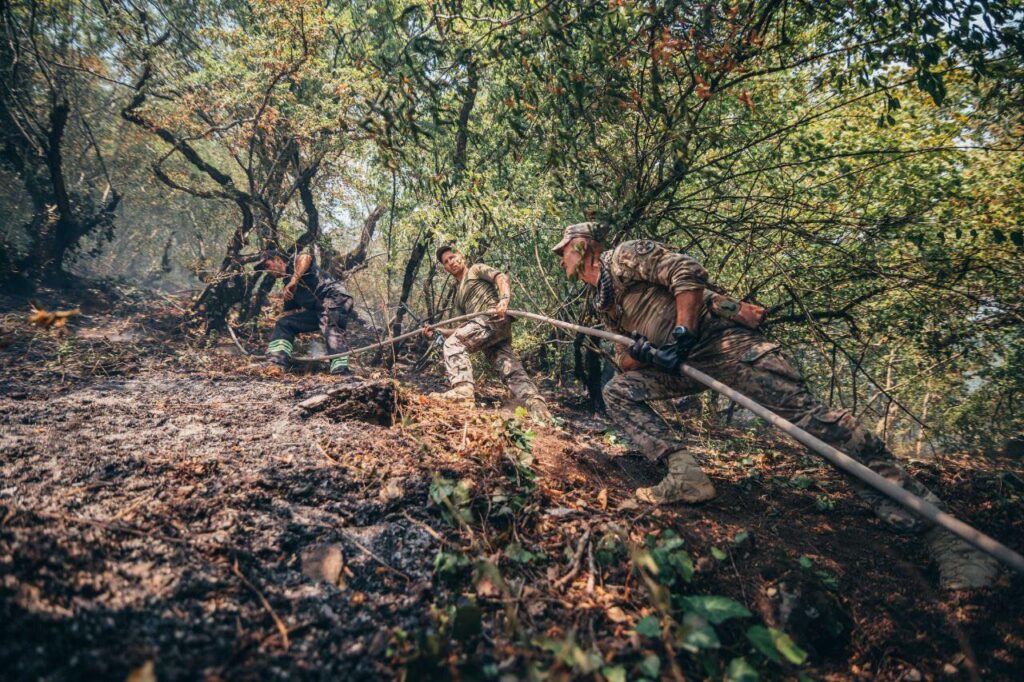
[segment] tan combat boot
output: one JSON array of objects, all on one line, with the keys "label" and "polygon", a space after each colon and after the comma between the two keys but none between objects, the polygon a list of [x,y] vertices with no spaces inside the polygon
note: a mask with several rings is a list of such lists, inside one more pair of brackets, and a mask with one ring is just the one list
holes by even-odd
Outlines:
[{"label": "tan combat boot", "polygon": [[693,457],[688,452],[681,450],[670,454],[667,459],[668,470],[662,481],[653,487],[639,488],[634,492],[639,500],[652,504],[670,504],[679,502],[696,503],[709,500],[716,496],[715,488],[710,480]]},{"label": "tan combat boot", "polygon": [[999,561],[984,553],[942,528],[934,527],[925,534],[932,556],[939,568],[941,588],[955,591],[990,587],[997,578],[999,571]]},{"label": "tan combat boot", "polygon": [[474,387],[472,383],[465,382],[454,385],[452,389],[442,392],[431,392],[428,397],[446,400],[456,402],[471,402],[474,398]]},{"label": "tan combat boot", "polygon": [[544,400],[537,395],[527,400],[524,405],[528,412],[530,417],[536,422],[551,422],[552,416]]}]

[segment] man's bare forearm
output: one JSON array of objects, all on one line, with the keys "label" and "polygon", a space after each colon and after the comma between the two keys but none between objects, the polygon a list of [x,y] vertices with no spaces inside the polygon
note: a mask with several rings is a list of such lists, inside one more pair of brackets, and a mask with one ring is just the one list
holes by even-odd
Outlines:
[{"label": "man's bare forearm", "polygon": [[511,294],[511,284],[510,277],[503,273],[497,276],[495,280],[495,284],[497,288],[499,296],[499,299],[510,300]]},{"label": "man's bare forearm", "polygon": [[295,269],[289,284],[297,284],[306,273],[308,271],[312,261],[312,257],[307,254],[301,254],[296,259]]},{"label": "man's bare forearm", "polygon": [[703,300],[703,289],[698,289],[681,292],[675,296],[676,312],[676,326],[684,326],[692,333],[697,334],[700,322],[700,311]]}]

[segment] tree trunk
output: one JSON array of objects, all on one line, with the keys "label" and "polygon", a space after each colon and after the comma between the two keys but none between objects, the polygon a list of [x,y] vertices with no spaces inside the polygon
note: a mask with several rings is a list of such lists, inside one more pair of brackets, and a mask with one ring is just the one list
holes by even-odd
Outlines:
[{"label": "tree trunk", "polygon": [[453,164],[453,185],[459,184],[465,171],[469,132],[468,127],[470,115],[474,107],[478,88],[479,75],[475,60],[470,56],[466,64],[467,76],[466,95],[461,106],[457,124],[456,145]]},{"label": "tree trunk", "polygon": [[338,279],[345,279],[351,271],[362,265],[365,261],[369,244],[372,240],[378,223],[386,210],[383,205],[378,205],[370,213],[364,221],[359,240],[355,247],[347,253],[343,255],[326,246],[322,247],[324,256],[320,265],[328,274]]},{"label": "tree trunk", "polygon": [[604,412],[606,408],[603,399],[603,376],[601,354],[593,349],[586,336],[578,333],[574,340],[574,374],[587,390],[588,396],[588,407],[593,413]]},{"label": "tree trunk", "polygon": [[396,336],[402,334],[402,323],[405,312],[405,307],[410,297],[418,271],[433,235],[432,231],[427,231],[415,244],[406,265],[403,277],[402,289],[400,294],[399,305],[391,324],[392,334]]},{"label": "tree trunk", "polygon": [[241,223],[232,236],[227,245],[225,257],[218,272],[192,305],[190,325],[208,331],[214,329],[223,329],[227,323],[227,317],[232,307],[242,302],[247,294],[252,291],[251,284],[247,281],[248,275],[242,271],[242,264],[239,256],[246,237],[252,229],[254,222],[253,213],[248,203],[240,198],[235,202],[243,216]]}]

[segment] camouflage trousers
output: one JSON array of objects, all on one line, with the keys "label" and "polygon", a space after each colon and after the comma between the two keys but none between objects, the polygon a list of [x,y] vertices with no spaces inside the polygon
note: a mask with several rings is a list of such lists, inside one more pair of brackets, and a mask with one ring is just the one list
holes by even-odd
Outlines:
[{"label": "camouflage trousers", "polygon": [[[941,507],[939,499],[900,466],[880,438],[858,424],[848,410],[832,408],[811,394],[799,373],[780,352],[779,347],[754,331],[732,326],[707,334],[686,362],[746,395],[780,416],[847,454],[890,481]],[[603,395],[611,419],[650,460],[658,460],[673,452],[687,449],[647,402],[690,395],[706,390],[705,386],[681,374],[671,374],[651,367],[618,374],[605,385]],[[856,480],[850,479],[855,491],[869,503],[879,518],[898,530],[916,532],[928,527],[926,523],[891,500]]]},{"label": "camouflage trousers", "polygon": [[446,339],[443,348],[444,363],[452,387],[464,383],[474,384],[473,370],[469,354],[482,350],[489,365],[497,371],[515,399],[523,401],[540,396],[538,390],[526,372],[511,344],[511,322],[507,320],[500,322],[481,322],[473,320],[456,329],[454,333]]}]

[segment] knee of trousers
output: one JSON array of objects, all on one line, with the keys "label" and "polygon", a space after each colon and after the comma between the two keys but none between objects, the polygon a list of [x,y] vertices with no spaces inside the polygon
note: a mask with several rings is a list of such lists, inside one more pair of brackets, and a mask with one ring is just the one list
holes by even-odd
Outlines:
[{"label": "knee of trousers", "polygon": [[510,356],[500,356],[491,360],[491,364],[503,379],[507,381],[530,381],[524,369],[517,359]]},{"label": "knee of trousers", "polygon": [[465,345],[461,340],[457,338],[457,335],[453,334],[445,339],[442,349],[445,356],[448,357],[455,355],[466,350]]},{"label": "knee of trousers", "polygon": [[799,418],[793,420],[796,425],[827,442],[834,445],[845,445],[854,434],[857,428],[856,422],[848,410],[831,408],[825,405],[815,405],[806,410]]},{"label": "knee of trousers", "polygon": [[323,335],[327,344],[328,348],[332,353],[341,351],[345,346],[345,336],[343,331],[337,328],[329,327],[323,331]]},{"label": "knee of trousers", "polygon": [[642,402],[642,399],[636,397],[636,392],[634,382],[623,374],[617,374],[602,388],[602,395],[606,404],[611,405],[619,405]]},{"label": "knee of trousers", "polygon": [[442,349],[442,354],[449,373],[453,371],[465,373],[466,372],[472,373],[472,366],[470,360],[468,351],[462,341],[458,340],[453,336],[446,339]]},{"label": "knee of trousers", "polygon": [[276,321],[273,332],[273,338],[286,338],[290,340],[293,339],[296,334],[289,322],[288,318],[283,318]]}]

